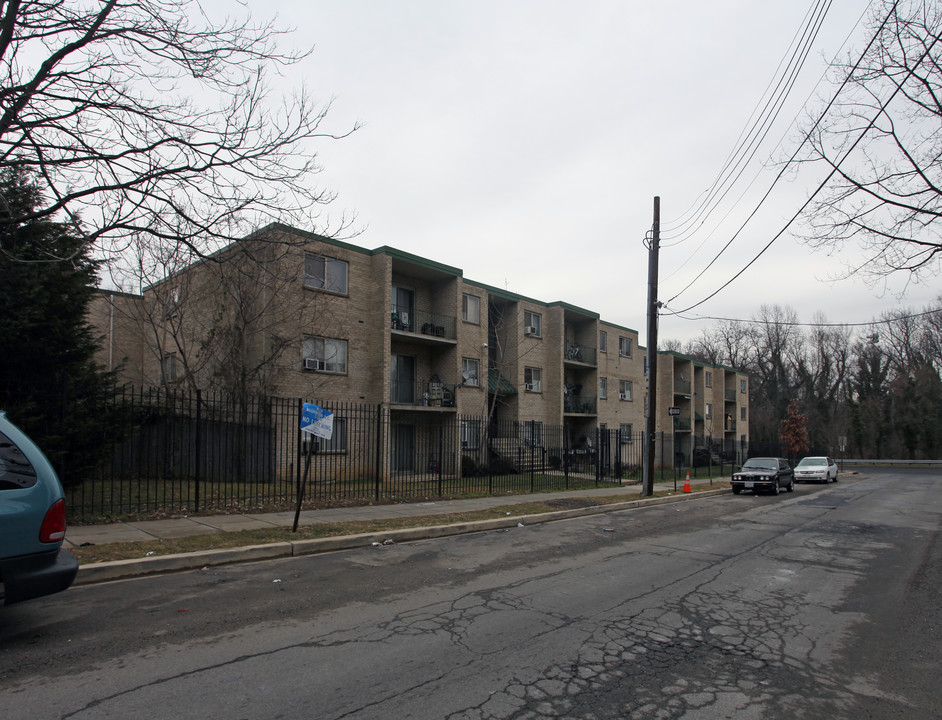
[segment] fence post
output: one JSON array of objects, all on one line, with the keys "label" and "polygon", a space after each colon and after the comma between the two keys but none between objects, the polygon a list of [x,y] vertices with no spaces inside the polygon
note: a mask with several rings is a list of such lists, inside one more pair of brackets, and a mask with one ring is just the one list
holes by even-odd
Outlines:
[{"label": "fence post", "polygon": [[201,462],[201,389],[196,388],[196,421],[194,449],[195,455],[195,468],[194,472],[195,494],[195,512],[199,513],[200,507],[200,486],[201,476],[200,472]]},{"label": "fence post", "polygon": [[302,449],[303,441],[302,437],[303,433],[300,428],[303,415],[303,399],[299,397],[297,400],[297,413],[295,421],[296,445],[296,497],[301,497],[302,487],[302,474],[301,467]]},{"label": "fence post", "polygon": [[379,501],[382,470],[383,445],[383,435],[382,431],[383,421],[383,406],[380,402],[376,407],[376,466],[374,496],[376,501]]},{"label": "fence post", "polygon": [[443,454],[444,413],[439,413],[438,461],[437,465],[438,479],[438,496],[443,497],[443,463],[444,459]]}]

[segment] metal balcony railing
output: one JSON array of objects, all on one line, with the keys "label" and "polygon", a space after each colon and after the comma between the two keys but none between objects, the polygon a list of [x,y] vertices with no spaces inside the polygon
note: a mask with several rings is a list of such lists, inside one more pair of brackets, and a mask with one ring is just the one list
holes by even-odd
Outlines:
[{"label": "metal balcony railing", "polygon": [[597,365],[597,352],[596,348],[583,345],[576,343],[566,343],[565,361],[579,362],[593,365]]},{"label": "metal balcony railing", "polygon": [[447,383],[428,381],[424,382],[402,383],[394,383],[391,389],[390,398],[390,403],[394,405],[405,405],[419,407],[455,407],[456,385]]},{"label": "metal balcony railing", "polygon": [[692,382],[678,379],[674,379],[674,393],[690,394],[691,390],[691,383]]},{"label": "metal balcony railing", "polygon": [[452,340],[457,339],[456,329],[457,317],[423,311],[411,310],[404,310],[394,307],[391,313],[391,329],[405,332],[409,332]]},{"label": "metal balcony railing", "polygon": [[736,401],[736,393],[735,389],[724,389],[724,396],[725,400],[730,401]]},{"label": "metal balcony railing", "polygon": [[564,412],[567,413],[597,414],[597,398],[593,396],[583,396],[569,395],[564,398]]},{"label": "metal balcony railing", "polygon": [[691,420],[688,418],[674,418],[673,427],[675,432],[680,431],[691,431]]}]

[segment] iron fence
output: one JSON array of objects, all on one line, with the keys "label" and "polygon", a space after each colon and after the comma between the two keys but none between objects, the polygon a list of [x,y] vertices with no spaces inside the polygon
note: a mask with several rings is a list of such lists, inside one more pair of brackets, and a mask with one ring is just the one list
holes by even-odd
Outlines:
[{"label": "iron fence", "polygon": [[[328,441],[300,432],[302,399],[239,397],[196,391],[191,394],[142,389],[117,393],[109,410],[115,431],[97,468],[81,477],[71,476],[66,489],[70,520],[83,522],[127,516],[157,517],[183,513],[277,510],[292,507],[299,495],[306,502],[382,501],[573,489],[641,481],[643,434],[623,434],[620,430],[596,429],[586,434],[585,425],[549,425],[538,422],[495,422],[484,417],[461,415],[438,406],[395,406],[317,402],[334,415],[334,432]],[[717,459],[727,463],[744,457],[745,447],[728,448],[707,439],[667,433],[657,437],[657,462],[664,468],[703,466],[700,446],[709,446]]]}]

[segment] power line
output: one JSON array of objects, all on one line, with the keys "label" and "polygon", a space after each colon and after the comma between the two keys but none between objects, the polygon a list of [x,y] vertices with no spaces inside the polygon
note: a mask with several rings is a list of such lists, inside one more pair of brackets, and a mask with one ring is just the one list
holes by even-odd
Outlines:
[{"label": "power line", "polygon": [[811,328],[822,327],[869,327],[874,325],[891,324],[900,320],[912,319],[935,314],[942,314],[942,307],[936,309],[864,322],[813,322],[762,320],[700,315],[693,317],[686,317],[679,312],[672,313],[673,316],[683,320],[696,321],[706,320],[734,322],[748,324],[785,326],[790,327],[807,327]]},{"label": "power line", "polygon": [[[781,229],[743,268],[711,294],[700,301],[678,312],[686,312],[706,302],[727,287],[740,276],[765,253],[778,238],[782,236],[813,200],[823,189],[884,112],[886,108],[902,89],[903,85],[927,56],[938,40],[936,37],[913,67],[906,73],[906,78],[898,83],[893,93],[881,105],[878,111],[838,161],[833,164],[830,172],[798,210]],[[793,163],[801,149],[827,114],[883,30],[891,15],[892,10],[887,15],[850,72],[820,115],[790,158],[784,165],[757,205],[736,232],[704,269],[667,303],[668,304],[685,292],[712,266],[739,235],[748,223],[753,218],[786,171]]]}]

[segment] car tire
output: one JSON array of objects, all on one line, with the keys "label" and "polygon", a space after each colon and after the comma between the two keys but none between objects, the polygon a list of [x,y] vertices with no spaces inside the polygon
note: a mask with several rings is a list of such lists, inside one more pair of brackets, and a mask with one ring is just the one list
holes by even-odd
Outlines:
[{"label": "car tire", "polygon": [[778,480],[777,477],[773,485],[772,495],[779,495],[780,493],[780,489]]},{"label": "car tire", "polygon": [[794,487],[795,483],[793,479],[792,479],[786,489],[788,493],[794,492]]},{"label": "car tire", "polygon": [[738,487],[733,487],[732,490],[733,494],[738,495],[741,493],[742,489]]}]

